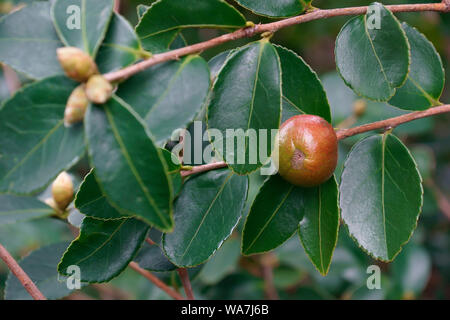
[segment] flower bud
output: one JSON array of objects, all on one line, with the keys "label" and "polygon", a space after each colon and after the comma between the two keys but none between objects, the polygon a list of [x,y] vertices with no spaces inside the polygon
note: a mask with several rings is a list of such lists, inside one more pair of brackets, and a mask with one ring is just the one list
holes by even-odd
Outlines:
[{"label": "flower bud", "polygon": [[68,99],[66,106],[64,117],[64,121],[66,128],[76,123],[81,122],[84,118],[85,113],[89,104],[89,101],[85,92],[84,85],[80,85],[73,91]]},{"label": "flower bud", "polygon": [[60,210],[64,211],[73,200],[74,192],[74,188],[73,183],[70,176],[66,172],[62,172],[56,179],[53,183],[52,187],[52,191],[53,199],[57,206]]},{"label": "flower bud", "polygon": [[86,85],[86,95],[90,101],[96,104],[102,104],[108,101],[111,96],[113,91],[113,87],[110,82],[100,75],[93,75],[88,81]]},{"label": "flower bud", "polygon": [[57,49],[57,53],[58,59],[63,69],[68,77],[75,80],[80,82],[84,82],[88,80],[91,76],[98,73],[97,67],[93,59],[89,55],[85,53],[81,50],[75,47],[65,47]]},{"label": "flower bud", "polygon": [[353,105],[353,112],[356,117],[360,117],[365,113],[367,106],[367,105],[366,101],[360,99],[356,101],[355,101]]}]

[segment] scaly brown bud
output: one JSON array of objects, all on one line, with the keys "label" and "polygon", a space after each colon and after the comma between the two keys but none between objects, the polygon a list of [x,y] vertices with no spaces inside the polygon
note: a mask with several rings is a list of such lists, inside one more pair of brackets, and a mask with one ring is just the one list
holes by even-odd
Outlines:
[{"label": "scaly brown bud", "polygon": [[111,96],[113,91],[113,87],[110,82],[100,75],[93,75],[88,81],[86,85],[86,95],[90,101],[96,104],[102,104],[108,101]]},{"label": "scaly brown bud", "polygon": [[52,193],[53,199],[57,206],[60,210],[64,211],[73,200],[74,192],[74,188],[72,180],[70,176],[66,172],[62,172],[56,179],[53,183],[52,188]]},{"label": "scaly brown bud", "polygon": [[68,77],[77,81],[81,82],[85,82],[93,75],[98,73],[97,67],[93,59],[87,54],[81,50],[75,47],[64,47],[57,49],[57,53],[58,59],[63,69]]},{"label": "scaly brown bud", "polygon": [[367,107],[367,103],[365,100],[359,99],[360,100],[356,100],[353,105],[353,112],[356,117],[361,117],[365,112]]},{"label": "scaly brown bud", "polygon": [[85,113],[89,104],[89,101],[85,92],[84,85],[80,85],[73,91],[68,99],[65,110],[64,119],[65,126],[68,127],[76,123],[81,122],[84,118]]}]

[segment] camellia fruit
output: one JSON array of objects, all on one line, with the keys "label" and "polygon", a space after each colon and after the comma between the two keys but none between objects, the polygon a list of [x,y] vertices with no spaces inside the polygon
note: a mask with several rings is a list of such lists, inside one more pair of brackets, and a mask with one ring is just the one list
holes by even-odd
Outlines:
[{"label": "camellia fruit", "polygon": [[279,173],[284,179],[297,186],[306,187],[311,187],[319,185],[328,180],[332,175],[337,165],[338,157],[338,141],[335,131],[329,122],[319,116],[309,115],[299,115],[290,118],[281,125],[277,138],[273,159]]}]

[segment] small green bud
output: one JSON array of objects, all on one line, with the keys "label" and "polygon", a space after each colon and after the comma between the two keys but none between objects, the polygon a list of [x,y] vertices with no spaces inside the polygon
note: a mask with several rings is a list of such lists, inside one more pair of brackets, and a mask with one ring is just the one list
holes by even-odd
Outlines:
[{"label": "small green bud", "polygon": [[74,196],[74,188],[72,180],[70,176],[66,172],[62,172],[56,179],[53,183],[52,188],[52,193],[53,199],[57,207],[62,211],[64,211],[72,201]]},{"label": "small green bud", "polygon": [[71,94],[67,102],[64,117],[64,121],[66,128],[76,123],[81,122],[84,118],[85,113],[89,104],[89,101],[85,92],[84,85],[81,85],[74,89],[74,90]]},{"label": "small green bud", "polygon": [[93,75],[98,73],[97,67],[93,59],[87,54],[81,50],[75,47],[64,47],[57,49],[57,53],[58,59],[63,69],[68,77],[77,81],[81,82],[85,82]]},{"label": "small green bud", "polygon": [[96,104],[104,104],[109,100],[111,96],[113,91],[113,87],[110,82],[100,75],[93,75],[88,81],[86,85],[86,95],[90,101]]}]

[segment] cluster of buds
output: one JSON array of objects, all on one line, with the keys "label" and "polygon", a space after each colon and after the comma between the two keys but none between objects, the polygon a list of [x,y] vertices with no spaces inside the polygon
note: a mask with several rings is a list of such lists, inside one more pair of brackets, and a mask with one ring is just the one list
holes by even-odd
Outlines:
[{"label": "cluster of buds", "polygon": [[67,102],[64,121],[67,127],[82,121],[90,101],[96,104],[102,104],[107,102],[111,97],[113,90],[113,86],[105,78],[100,75],[96,64],[92,57],[76,47],[64,47],[57,49],[57,57],[66,75],[72,79],[82,83],[72,93]]},{"label": "cluster of buds", "polygon": [[57,214],[61,216],[65,216],[66,210],[69,205],[72,201],[74,197],[74,188],[72,180],[70,176],[65,172],[61,172],[58,176],[53,183],[51,188],[52,194],[52,198],[50,198],[45,201],[48,205],[54,209]]}]

